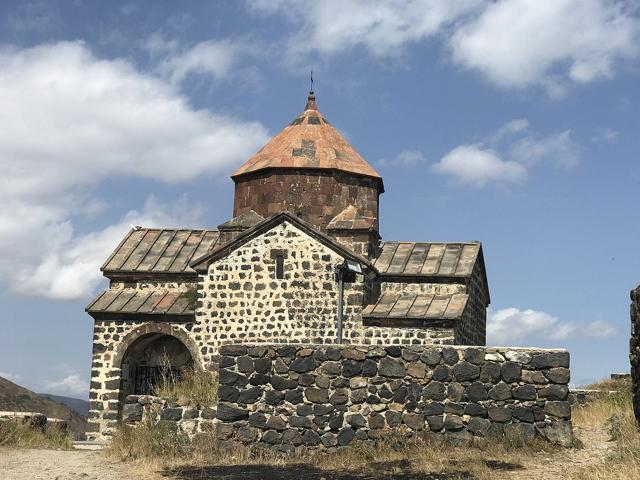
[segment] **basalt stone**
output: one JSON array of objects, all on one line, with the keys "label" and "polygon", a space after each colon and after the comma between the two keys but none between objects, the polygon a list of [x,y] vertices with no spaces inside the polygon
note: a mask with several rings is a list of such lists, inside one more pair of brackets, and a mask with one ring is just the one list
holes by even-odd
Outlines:
[{"label": "basalt stone", "polygon": [[355,349],[352,349],[348,348],[341,351],[341,358],[350,360],[361,361],[365,360],[366,356],[366,354],[365,353]]},{"label": "basalt stone", "polygon": [[431,416],[427,416],[426,419],[430,429],[433,431],[439,431],[443,429],[444,425],[444,416],[442,415],[435,415]]},{"label": "basalt stone", "polygon": [[326,415],[334,411],[335,407],[331,405],[313,405],[313,413],[316,415]]},{"label": "basalt stone", "polygon": [[486,400],[488,399],[488,394],[486,389],[482,383],[478,382],[474,382],[465,389],[465,395],[468,401],[475,402]]},{"label": "basalt stone", "polygon": [[522,381],[525,383],[529,383],[544,384],[549,383],[547,379],[544,375],[542,371],[536,370],[522,370]]},{"label": "basalt stone", "polygon": [[310,374],[306,373],[299,376],[298,380],[298,384],[301,386],[311,386],[315,384],[315,379],[316,379],[315,375]]},{"label": "basalt stone", "polygon": [[408,362],[412,362],[416,361],[419,357],[419,354],[414,350],[413,349],[404,347],[402,350],[401,356],[404,360]]},{"label": "basalt stone", "polygon": [[344,388],[349,387],[349,379],[342,377],[337,377],[331,382],[331,386],[334,388]]},{"label": "basalt stone", "polygon": [[393,394],[393,401],[396,403],[404,403],[407,397],[408,391],[407,387],[403,385],[403,386],[398,387]]},{"label": "basalt stone", "polygon": [[497,423],[493,423],[492,422],[488,433],[488,437],[495,439],[501,439],[504,435],[504,423]]},{"label": "basalt stone", "polygon": [[356,433],[353,429],[349,427],[345,427],[339,431],[337,437],[337,441],[338,445],[343,446],[349,445],[352,442],[356,435]]},{"label": "basalt stone", "polygon": [[298,386],[297,382],[278,375],[272,375],[270,382],[274,389],[282,391],[284,390],[288,390],[296,388]]},{"label": "basalt stone", "polygon": [[532,424],[526,423],[512,423],[504,426],[504,433],[505,437],[509,442],[514,443],[526,443],[532,441],[535,437],[535,428]]},{"label": "basalt stone", "polygon": [[447,347],[442,349],[442,357],[445,363],[449,365],[454,365],[459,361],[459,357],[458,352],[455,348],[449,347]]},{"label": "basalt stone", "polygon": [[276,405],[280,404],[283,400],[284,399],[284,395],[282,392],[273,390],[267,390],[265,393],[265,402],[270,405]]},{"label": "basalt stone", "polygon": [[283,430],[282,434],[282,443],[289,444],[295,446],[300,446],[303,442],[302,435],[298,431],[294,429],[288,429],[284,431]]},{"label": "basalt stone", "polygon": [[539,393],[539,397],[549,400],[559,401],[566,400],[568,396],[568,390],[567,386],[563,385],[557,385],[549,385],[541,389]]},{"label": "basalt stone", "polygon": [[512,394],[513,398],[520,400],[536,400],[537,394],[536,388],[532,385],[522,385],[524,386],[519,386],[512,389]]},{"label": "basalt stone", "polygon": [[164,408],[161,413],[161,420],[174,421],[178,421],[182,419],[183,413],[183,408]]},{"label": "basalt stone", "polygon": [[253,360],[254,366],[254,368],[257,373],[264,374],[270,373],[271,367],[271,360],[268,358],[258,358]]},{"label": "basalt stone", "polygon": [[426,348],[420,356],[420,360],[429,366],[434,366],[439,364],[441,360],[441,355],[440,351],[436,348]]},{"label": "basalt stone", "polygon": [[507,351],[504,355],[508,361],[510,361],[522,364],[529,364],[531,360],[531,356],[528,353],[519,351]]},{"label": "basalt stone", "polygon": [[560,367],[556,367],[548,370],[544,372],[547,379],[551,382],[559,384],[567,384],[570,380],[570,371],[568,368]]},{"label": "basalt stone", "polygon": [[452,414],[446,414],[444,420],[444,428],[448,431],[452,431],[461,430],[464,426],[463,420],[462,420],[461,416],[456,415]]},{"label": "basalt stone", "polygon": [[393,398],[394,392],[392,392],[390,388],[386,385],[384,385],[379,389],[378,394],[381,398],[389,399]]},{"label": "basalt stone", "polygon": [[379,397],[375,395],[371,394],[372,395],[367,396],[366,401],[369,404],[377,404],[381,403],[381,401]]},{"label": "basalt stone", "polygon": [[255,386],[268,384],[270,382],[271,378],[269,375],[265,374],[254,373],[250,378],[249,381],[250,384]]},{"label": "basalt stone", "polygon": [[445,432],[444,438],[445,444],[456,447],[467,446],[471,446],[473,441],[473,435],[469,432],[465,430],[461,430],[457,431],[449,431]]},{"label": "basalt stone", "polygon": [[450,366],[444,365],[438,365],[433,371],[432,375],[432,379],[436,381],[445,382],[449,382],[452,378],[452,370]]},{"label": "basalt stone", "polygon": [[546,423],[540,428],[538,430],[543,438],[554,444],[560,445],[564,447],[571,447],[574,441],[571,422],[569,421],[552,421]]},{"label": "basalt stone", "polygon": [[287,428],[285,420],[284,421],[281,417],[274,415],[272,416],[271,416],[267,419],[266,426],[271,429],[281,431],[281,430],[285,430]]},{"label": "basalt stone", "polygon": [[476,417],[472,417],[469,421],[467,425],[467,430],[473,434],[479,436],[483,437],[488,435],[489,430],[491,426],[490,420],[482,418]]},{"label": "basalt stone", "polygon": [[216,418],[217,414],[217,412],[215,408],[203,408],[201,412],[201,417],[206,420],[211,420]]},{"label": "basalt stone", "polygon": [[341,349],[336,347],[328,347],[325,351],[324,356],[325,354],[326,359],[332,361],[336,361],[340,359],[341,357]]},{"label": "basalt stone", "polygon": [[357,376],[362,372],[362,363],[351,360],[343,360],[342,363],[342,376],[349,378]]},{"label": "basalt stone", "polygon": [[196,408],[185,408],[183,412],[183,419],[188,420],[195,419],[199,417],[200,415],[200,411]]},{"label": "basalt stone", "polygon": [[247,347],[242,345],[223,345],[219,347],[219,354],[222,356],[229,356],[236,357],[248,354],[247,353]]},{"label": "basalt stone", "polygon": [[457,402],[461,401],[464,395],[464,387],[458,383],[450,383],[447,389],[447,398],[452,401]]},{"label": "basalt stone", "polygon": [[355,390],[351,390],[350,394],[350,398],[351,402],[355,404],[359,404],[364,403],[367,399],[368,398],[369,394],[366,389],[359,389]]},{"label": "basalt stone", "polygon": [[406,425],[411,429],[415,431],[423,430],[425,425],[424,414],[405,413],[402,416],[402,422]]},{"label": "basalt stone", "polygon": [[459,381],[471,381],[479,378],[481,369],[476,365],[473,364],[466,361],[462,361],[453,367],[453,371],[455,378]]},{"label": "basalt stone", "polygon": [[329,416],[329,426],[332,430],[336,430],[342,428],[344,421],[344,414],[341,412],[333,411]]},{"label": "basalt stone", "polygon": [[385,424],[385,420],[384,416],[379,413],[375,412],[374,412],[370,414],[368,418],[368,422],[369,428],[374,429],[384,428]]},{"label": "basalt stone", "polygon": [[322,404],[330,402],[329,401],[328,389],[324,389],[309,387],[304,390],[304,395],[309,402],[314,403],[318,403]]},{"label": "basalt stone", "polygon": [[571,415],[571,408],[569,402],[563,401],[547,401],[545,405],[545,412],[550,415],[556,417],[569,419]]},{"label": "basalt stone", "polygon": [[464,350],[464,359],[468,362],[472,363],[476,365],[482,365],[485,360],[485,354],[483,349],[475,348],[468,348]]},{"label": "basalt stone", "polygon": [[434,400],[441,401],[446,398],[446,389],[444,384],[440,382],[436,381],[432,381],[423,389],[422,394],[425,400]]},{"label": "basalt stone", "polygon": [[381,359],[379,367],[378,372],[380,376],[394,378],[403,378],[406,374],[406,368],[400,360],[395,360],[389,357]]},{"label": "basalt stone", "polygon": [[237,429],[236,432],[236,436],[238,440],[244,443],[252,443],[256,441],[258,437],[258,430],[249,426],[245,426]]},{"label": "basalt stone", "polygon": [[362,375],[365,377],[373,377],[377,375],[377,363],[370,359],[368,359],[363,362],[362,367]]},{"label": "basalt stone", "polygon": [[297,347],[289,345],[284,345],[286,346],[281,346],[277,348],[278,355],[282,358],[293,359],[295,356],[297,351]]},{"label": "basalt stone", "polygon": [[342,366],[339,362],[335,361],[328,361],[323,364],[322,367],[323,372],[329,375],[336,376],[336,375],[340,375],[342,370]]},{"label": "basalt stone", "polygon": [[318,426],[317,427],[321,429],[325,429],[329,421],[329,416],[327,415],[321,415],[319,416],[314,416],[313,419],[313,423]]},{"label": "basalt stone", "polygon": [[465,404],[456,402],[449,402],[444,405],[445,407],[445,413],[458,415],[461,416],[464,414],[465,406]]},{"label": "basalt stone", "polygon": [[496,383],[500,380],[501,376],[501,368],[500,364],[493,362],[487,362],[482,366],[480,376],[480,381],[487,383]]},{"label": "basalt stone", "polygon": [[531,361],[531,365],[535,368],[539,369],[550,368],[555,368],[560,367],[569,368],[569,360],[570,360],[568,352],[551,352],[549,353],[544,353],[534,354]]},{"label": "basalt stone", "polygon": [[338,443],[337,436],[332,433],[328,432],[323,434],[320,438],[323,445],[328,448],[336,446]]},{"label": "basalt stone", "polygon": [[285,401],[287,401],[295,405],[295,404],[302,403],[303,401],[303,395],[302,390],[291,390],[285,393]]},{"label": "basalt stone", "polygon": [[388,426],[392,428],[398,426],[402,421],[402,414],[399,412],[389,410],[384,413],[384,415]]},{"label": "basalt stone", "polygon": [[331,382],[329,377],[324,375],[318,375],[315,380],[315,383],[318,388],[329,388]]},{"label": "basalt stone", "polygon": [[267,353],[269,351],[269,347],[265,346],[256,346],[252,347],[248,347],[247,351],[249,356],[256,358],[264,357]]},{"label": "basalt stone", "polygon": [[357,429],[366,426],[367,423],[365,418],[360,414],[353,414],[347,416],[347,423],[353,427]]},{"label": "basalt stone", "polygon": [[228,424],[218,423],[215,428],[216,438],[220,440],[226,440],[232,437],[234,431],[234,427],[232,424]]},{"label": "basalt stone", "polygon": [[296,412],[299,416],[303,416],[312,415],[313,413],[313,406],[311,405],[306,404],[296,405]]},{"label": "basalt stone", "polygon": [[254,403],[262,396],[263,390],[261,387],[255,386],[257,387],[252,387],[241,391],[238,397],[237,403],[250,404]]},{"label": "basalt stone", "polygon": [[267,418],[263,413],[258,412],[254,412],[249,415],[249,424],[254,427],[262,429],[266,429],[267,428],[266,424]]},{"label": "basalt stone", "polygon": [[478,403],[468,403],[465,407],[464,414],[474,417],[487,417],[487,409],[482,405]]},{"label": "basalt stone", "polygon": [[311,430],[306,430],[302,435],[302,440],[304,445],[309,446],[315,446],[321,443],[320,436],[315,431]]},{"label": "basalt stone", "polygon": [[533,406],[532,409],[534,416],[535,421],[540,422],[540,421],[544,421],[546,416],[543,408],[539,406]]},{"label": "basalt stone", "polygon": [[425,378],[426,374],[426,366],[422,363],[418,362],[414,362],[407,365],[407,373],[412,377],[420,379]]},{"label": "basalt stone", "polygon": [[219,368],[224,368],[233,366],[237,363],[234,357],[224,356],[220,356],[219,358],[219,362],[218,364]]},{"label": "basalt stone", "polygon": [[262,436],[262,441],[266,443],[274,445],[277,444],[281,443],[282,439],[282,435],[276,431],[272,430],[267,430]]},{"label": "basalt stone", "polygon": [[400,357],[402,353],[402,351],[401,347],[397,346],[389,346],[385,347],[385,350],[388,355],[392,357]]},{"label": "basalt stone", "polygon": [[252,358],[248,356],[241,356],[236,358],[237,368],[239,372],[246,373],[250,373],[254,371],[254,362]]},{"label": "basalt stone", "polygon": [[291,427],[302,428],[313,428],[313,423],[310,418],[306,417],[296,416],[290,416],[289,419],[289,423]]},{"label": "basalt stone", "polygon": [[132,403],[130,404],[125,404],[123,408],[122,415],[122,422],[129,423],[138,422],[142,420],[143,412],[143,405],[136,403]]},{"label": "basalt stone", "polygon": [[224,385],[230,385],[243,386],[248,383],[248,378],[244,375],[233,372],[226,369],[221,369],[219,373],[219,384]]},{"label": "basalt stone", "polygon": [[501,376],[503,380],[507,383],[519,382],[521,379],[522,365],[515,362],[506,361],[502,364],[501,369]]},{"label": "basalt stone", "polygon": [[249,414],[248,410],[240,408],[235,407],[231,405],[225,403],[219,402],[217,408],[217,417],[220,421],[231,422],[240,420],[244,420],[248,418]]},{"label": "basalt stone", "polygon": [[523,422],[530,423],[534,423],[534,418],[533,409],[526,407],[515,407],[512,411],[513,417]]},{"label": "basalt stone", "polygon": [[488,415],[490,420],[496,422],[504,423],[510,421],[512,417],[512,413],[510,409],[506,407],[492,406],[488,406]]},{"label": "basalt stone", "polygon": [[289,366],[290,370],[294,371],[298,373],[304,373],[312,371],[316,368],[316,360],[311,356],[307,357],[298,357],[293,360]]},{"label": "basalt stone", "polygon": [[492,388],[489,392],[489,397],[494,400],[499,401],[507,400],[511,398],[511,386],[505,383],[501,382]]},{"label": "basalt stone", "polygon": [[443,404],[438,402],[430,402],[425,405],[423,409],[423,413],[428,416],[436,415],[440,415],[444,413],[445,409]]}]

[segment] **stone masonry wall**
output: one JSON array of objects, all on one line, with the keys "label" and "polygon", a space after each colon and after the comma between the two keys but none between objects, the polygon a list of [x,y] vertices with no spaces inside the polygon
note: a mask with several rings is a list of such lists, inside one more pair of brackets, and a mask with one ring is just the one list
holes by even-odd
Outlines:
[{"label": "stone masonry wall", "polygon": [[[207,364],[217,353],[218,347],[223,344],[258,343],[336,343],[338,285],[335,279],[335,267],[344,260],[332,250],[292,225],[285,222],[241,246],[223,258],[211,264],[207,275],[202,275],[200,284],[195,331],[206,344],[203,354]],[[453,342],[453,332],[449,330],[444,341],[442,331],[425,329],[364,327],[361,315],[365,290],[365,279],[360,275],[355,283],[345,285],[344,342],[355,344],[416,344]],[[275,275],[275,254],[284,254],[284,278],[279,280]]]},{"label": "stone masonry wall", "polygon": [[346,446],[355,440],[370,441],[382,438],[392,430],[455,444],[467,444],[484,437],[505,437],[526,441],[538,435],[562,445],[572,444],[571,409],[567,400],[569,376],[569,353],[565,350],[512,349],[484,347],[386,346],[258,345],[249,346],[229,345],[220,348],[219,402],[217,410],[219,440],[261,444],[280,452],[291,452],[300,447],[327,448]]},{"label": "stone masonry wall", "polygon": [[632,380],[632,391],[633,405],[636,421],[640,424],[640,285],[631,291],[631,304],[630,308],[631,326],[630,351],[631,376]]}]

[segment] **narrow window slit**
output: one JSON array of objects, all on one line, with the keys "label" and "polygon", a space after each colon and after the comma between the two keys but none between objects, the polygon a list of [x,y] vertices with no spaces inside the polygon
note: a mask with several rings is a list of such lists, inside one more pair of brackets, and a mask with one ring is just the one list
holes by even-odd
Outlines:
[{"label": "narrow window slit", "polygon": [[284,277],[284,257],[282,254],[278,254],[275,258],[276,266],[276,279],[283,279]]}]

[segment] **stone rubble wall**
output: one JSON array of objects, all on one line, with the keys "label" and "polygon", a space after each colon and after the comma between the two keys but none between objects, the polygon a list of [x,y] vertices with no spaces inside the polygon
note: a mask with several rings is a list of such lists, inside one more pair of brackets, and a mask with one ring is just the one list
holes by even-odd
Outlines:
[{"label": "stone rubble wall", "polygon": [[292,452],[299,448],[329,448],[345,446],[356,440],[373,441],[384,437],[392,430],[455,444],[471,444],[477,439],[492,437],[526,441],[540,436],[552,442],[567,446],[572,443],[571,408],[568,401],[569,353],[565,350],[547,350],[516,348],[419,346],[386,346],[260,345],[227,345],[220,348],[219,394],[217,435],[220,440],[260,444],[281,452]]},{"label": "stone rubble wall", "polygon": [[630,354],[631,373],[632,385],[632,398],[635,417],[637,422],[640,423],[640,285],[630,293],[631,299],[630,311],[631,323]]},{"label": "stone rubble wall", "polygon": [[214,431],[216,422],[216,408],[199,408],[179,406],[160,397],[147,395],[128,395],[125,400],[122,415],[122,423],[134,426],[146,421],[167,425],[171,428],[184,434],[191,438],[200,433],[209,433]]}]

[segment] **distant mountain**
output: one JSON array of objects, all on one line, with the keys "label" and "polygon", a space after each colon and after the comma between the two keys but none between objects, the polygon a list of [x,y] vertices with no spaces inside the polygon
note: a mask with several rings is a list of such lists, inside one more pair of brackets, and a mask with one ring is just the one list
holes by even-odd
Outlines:
[{"label": "distant mountain", "polygon": [[67,406],[74,410],[82,416],[86,418],[88,416],[89,406],[88,401],[72,397],[61,396],[52,394],[42,393],[37,394],[42,397],[47,398],[56,402]]},{"label": "distant mountain", "polygon": [[0,411],[25,412],[36,412],[41,413],[49,417],[62,419],[67,421],[69,428],[77,439],[84,438],[88,421],[75,410],[66,405],[37,394],[0,376]]}]

